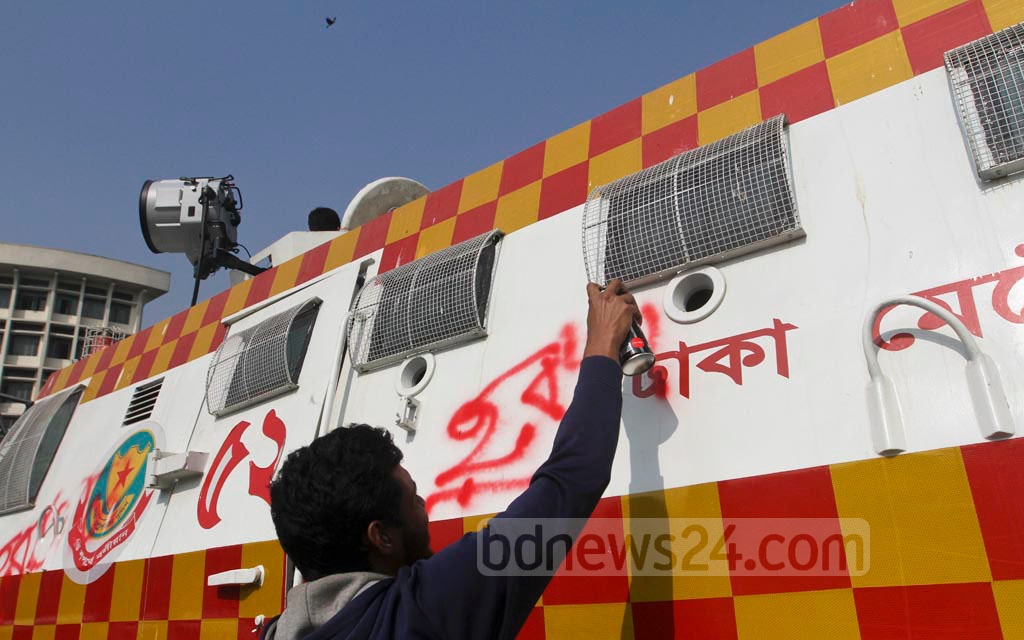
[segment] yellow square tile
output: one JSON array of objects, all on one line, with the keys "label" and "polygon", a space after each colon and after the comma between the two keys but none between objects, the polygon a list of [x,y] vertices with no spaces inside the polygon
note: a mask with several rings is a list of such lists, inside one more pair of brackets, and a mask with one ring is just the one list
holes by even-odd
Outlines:
[{"label": "yellow square tile", "polygon": [[1024,21],[1024,4],[1018,0],[983,0],[983,5],[985,9],[992,27],[995,32],[1017,24]]},{"label": "yellow square tile", "polygon": [[201,551],[174,555],[173,561],[172,575],[170,589],[170,601],[168,617],[171,620],[193,620],[202,618],[203,593],[205,578],[205,551]]},{"label": "yellow square tile", "polygon": [[831,58],[827,62],[829,76],[837,106],[848,103],[911,78],[913,74],[902,38],[901,32],[897,30]]},{"label": "yellow square tile", "polygon": [[759,44],[754,47],[758,84],[763,86],[824,60],[823,47],[818,22],[816,18]]},{"label": "yellow square tile", "polygon": [[76,624],[81,623],[83,615],[86,589],[86,585],[81,585],[71,580],[65,574],[61,589],[57,617],[57,624]]},{"label": "yellow square tile", "polygon": [[824,638],[831,640],[859,640],[860,634],[852,589],[839,589],[749,596],[737,596],[733,598],[738,637],[765,640],[820,640]]},{"label": "yellow square tile", "polygon": [[935,14],[964,2],[964,0],[892,0],[899,24],[903,27]]},{"label": "yellow square tile", "polygon": [[[238,629],[239,621],[235,619],[215,619],[213,620],[202,620],[200,630],[200,640],[219,640],[227,638],[236,638],[238,635]],[[254,633],[252,637],[257,637]]]},{"label": "yellow square tile", "polygon": [[539,204],[541,181],[537,181],[510,193],[499,199],[495,216],[494,227],[500,229],[508,234],[536,222],[539,214]]},{"label": "yellow square tile", "polygon": [[210,352],[212,343],[219,324],[220,323],[212,323],[201,328],[197,333],[187,360],[191,361],[203,356]]},{"label": "yellow square tile", "polygon": [[277,267],[276,274],[268,297],[283,293],[294,286],[304,258],[300,255],[285,262]]},{"label": "yellow square tile", "polygon": [[546,140],[543,173],[544,178],[587,160],[589,155],[589,141],[591,124],[589,120]]},{"label": "yellow square tile", "polygon": [[252,279],[247,279],[231,288],[223,311],[223,316],[227,317],[244,309],[246,305],[246,301],[250,292],[252,285]]},{"label": "yellow square tile", "polygon": [[131,348],[132,344],[132,336],[116,343],[115,350],[110,362],[111,367],[124,363]]},{"label": "yellow square tile", "polygon": [[454,217],[438,223],[420,232],[416,252],[417,259],[436,252],[451,246],[452,238],[456,221]]},{"label": "yellow square tile", "polygon": [[32,640],[55,640],[56,625],[36,625],[32,631]]},{"label": "yellow square tile", "polygon": [[[705,532],[709,542],[702,551],[689,559],[689,567],[707,566],[707,570],[676,572],[669,576],[637,575],[632,551],[630,557],[630,600],[634,602],[676,600],[732,596],[727,560],[712,560],[710,557],[718,541],[723,540],[724,534],[717,485],[712,483],[623,496],[623,515],[627,532],[631,537],[637,535],[636,548],[643,549],[642,534],[652,541],[659,535],[668,534],[673,536],[671,546],[675,567],[691,551]],[[664,561],[664,557],[649,551],[647,566]],[[683,536],[689,526],[701,527]],[[652,549],[655,543],[649,542],[648,549]]]},{"label": "yellow square tile", "polygon": [[103,622],[94,622],[92,623],[85,623],[81,626],[80,631],[79,640],[107,640],[108,636],[109,623]]},{"label": "yellow square tile", "polygon": [[696,96],[695,75],[691,74],[663,86],[642,96],[642,133],[646,134],[693,115],[697,112]]},{"label": "yellow square tile", "polygon": [[137,633],[137,640],[165,640],[167,637],[167,621],[141,621],[139,625]]},{"label": "yellow square tile", "polygon": [[1004,640],[1024,640],[1024,580],[1015,580],[1011,581],[998,581],[991,583],[1003,634]]},{"label": "yellow square tile", "polygon": [[242,567],[249,567],[263,565],[265,572],[263,585],[257,588],[244,588],[240,595],[239,616],[245,618],[254,618],[258,615],[273,616],[281,613],[281,607],[283,583],[284,553],[276,539],[263,542],[244,544],[242,550]]},{"label": "yellow square tile", "polygon": [[589,165],[589,179],[588,192],[598,187],[641,170],[642,166],[642,140],[638,138],[591,158]]},{"label": "yellow square tile", "polygon": [[489,514],[486,514],[463,517],[463,527],[464,533],[468,533],[477,531],[484,527],[497,513],[493,513]]},{"label": "yellow square tile", "polygon": [[159,322],[153,326],[143,352],[147,352],[156,349],[163,344],[166,330],[170,320],[169,318]]},{"label": "yellow square tile", "polygon": [[114,386],[114,390],[120,390],[130,386],[133,382],[139,364],[141,360],[141,356],[137,356],[125,362],[121,370],[118,380]]},{"label": "yellow square tile", "polygon": [[851,577],[853,587],[886,586],[991,581],[991,575],[977,517],[960,450],[952,448],[904,455],[889,459],[877,459],[832,465],[831,474],[839,518],[864,518],[870,528],[869,569],[865,575]]},{"label": "yellow square tile", "polygon": [[97,353],[86,359],[84,367],[83,367],[80,380],[84,380],[89,378],[94,374],[99,362],[99,354]]},{"label": "yellow square tile", "polygon": [[144,559],[116,563],[111,570],[115,572],[112,587],[110,621],[118,622],[125,621],[134,621],[139,619],[144,573]]},{"label": "yellow square tile", "polygon": [[464,179],[457,213],[464,212],[497,199],[503,167],[503,161],[468,176]]},{"label": "yellow square tile", "polygon": [[634,638],[630,603],[614,603],[606,604],[570,605],[544,606],[545,633],[548,638],[585,638],[589,640],[626,640]]},{"label": "yellow square tile", "polygon": [[198,330],[202,324],[202,321],[209,305],[209,298],[190,308],[185,321],[180,335],[186,335],[194,332]]},{"label": "yellow square tile", "polygon": [[12,640],[14,627],[10,625],[0,626],[0,640]]},{"label": "yellow square tile", "polygon": [[354,254],[361,228],[356,228],[332,240],[326,261],[324,271],[326,272],[351,262]]},{"label": "yellow square tile", "polygon": [[167,371],[175,348],[177,344],[177,339],[161,346],[157,352],[150,375],[157,375]]},{"label": "yellow square tile", "polygon": [[420,229],[426,200],[424,196],[394,210],[389,225],[386,243],[389,244],[412,235]]},{"label": "yellow square tile", "polygon": [[68,366],[61,370],[58,374],[52,389],[52,393],[55,393],[65,388],[69,379],[72,367]]},{"label": "yellow square tile", "polygon": [[761,122],[762,118],[758,90],[737,97],[698,113],[698,139],[700,146],[711,143]]},{"label": "yellow square tile", "polygon": [[109,373],[109,369],[95,374],[92,376],[82,397],[81,403],[88,402],[96,398],[105,378]]},{"label": "yellow square tile", "polygon": [[23,574],[19,585],[15,613],[15,624],[20,625],[30,625],[34,624],[37,603],[41,582],[42,572]]}]

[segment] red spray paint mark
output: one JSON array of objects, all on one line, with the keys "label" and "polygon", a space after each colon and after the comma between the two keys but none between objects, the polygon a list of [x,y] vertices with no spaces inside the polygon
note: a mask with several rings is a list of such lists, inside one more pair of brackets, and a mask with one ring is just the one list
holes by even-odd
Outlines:
[{"label": "red spray paint mark", "polygon": [[37,521],[18,532],[0,547],[0,576],[8,576],[42,570],[45,560],[65,530],[67,516],[69,509],[69,502],[59,493],[51,504],[43,509]]}]

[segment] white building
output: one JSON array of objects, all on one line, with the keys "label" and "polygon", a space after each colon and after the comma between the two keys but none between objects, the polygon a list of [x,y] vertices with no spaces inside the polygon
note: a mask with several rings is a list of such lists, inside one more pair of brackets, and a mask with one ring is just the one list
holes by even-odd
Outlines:
[{"label": "white building", "polygon": [[[137,332],[141,326],[143,305],[169,291],[170,273],[135,264],[87,254],[19,244],[0,243],[0,393],[31,399],[50,374],[70,364],[81,355],[86,330],[91,327],[108,327],[130,333]],[[0,400],[0,433],[4,432],[24,409],[21,404]]]}]

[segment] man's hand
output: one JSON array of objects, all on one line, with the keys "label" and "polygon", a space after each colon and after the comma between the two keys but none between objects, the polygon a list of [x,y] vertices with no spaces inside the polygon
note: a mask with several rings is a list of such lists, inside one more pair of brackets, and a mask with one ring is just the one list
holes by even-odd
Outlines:
[{"label": "man's hand", "polygon": [[587,294],[589,299],[588,326],[588,335],[583,357],[598,355],[606,356],[618,362],[620,348],[628,333],[633,318],[640,324],[643,319],[634,298],[626,289],[619,279],[614,279],[603,291],[596,283],[588,283]]}]

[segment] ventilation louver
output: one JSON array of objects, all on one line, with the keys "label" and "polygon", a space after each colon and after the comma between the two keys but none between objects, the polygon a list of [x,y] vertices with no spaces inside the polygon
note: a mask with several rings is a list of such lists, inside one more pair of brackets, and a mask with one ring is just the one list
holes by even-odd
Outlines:
[{"label": "ventilation louver", "polygon": [[124,426],[134,424],[148,419],[152,414],[163,383],[163,377],[154,381],[138,386],[134,391],[123,422]]},{"label": "ventilation louver", "polygon": [[791,184],[787,137],[783,114],[719,141],[690,151],[591,191],[583,212],[583,252],[589,279],[602,285],[617,277],[628,283],[648,282],[695,265],[719,260],[803,236]]},{"label": "ventilation louver", "polygon": [[36,403],[26,410],[12,427],[0,445],[0,514],[31,508],[47,473],[84,389],[83,387],[76,387]]},{"label": "ventilation louver", "polygon": [[357,370],[364,371],[398,361],[415,352],[447,346],[485,335],[487,310],[498,243],[504,233],[494,230],[379,275],[366,283],[360,292],[350,316],[348,340],[351,358]]},{"label": "ventilation louver", "polygon": [[990,180],[1024,170],[1024,22],[962,46],[945,53],[945,64],[952,86],[962,125],[980,178]]},{"label": "ventilation louver", "polygon": [[306,352],[321,303],[320,298],[314,298],[271,317],[254,326],[227,337],[214,355],[207,373],[206,396],[208,412],[219,416],[258,403],[296,388]]}]

